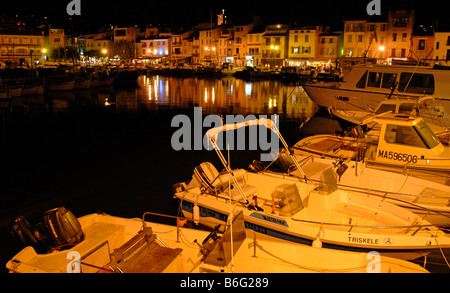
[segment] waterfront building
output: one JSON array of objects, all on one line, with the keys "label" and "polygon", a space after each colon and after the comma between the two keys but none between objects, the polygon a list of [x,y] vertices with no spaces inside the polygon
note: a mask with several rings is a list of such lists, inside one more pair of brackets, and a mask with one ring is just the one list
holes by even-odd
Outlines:
[{"label": "waterfront building", "polygon": [[366,40],[369,40],[366,36],[366,29],[367,21],[363,20],[345,20],[344,23],[344,49],[343,56],[348,57],[363,57],[363,53],[364,53],[367,47]]},{"label": "waterfront building", "polygon": [[182,51],[182,41],[183,35],[180,33],[175,33],[177,34],[172,34],[170,40],[170,47],[169,56],[171,61],[175,63],[179,62],[185,58]]},{"label": "waterfront building", "polygon": [[218,41],[217,54],[218,52],[218,61],[219,65],[223,63],[234,63],[233,51],[234,45],[234,28],[229,26],[222,26],[220,30],[220,35]]},{"label": "waterfront building", "polygon": [[234,64],[239,67],[247,65],[248,58],[247,57],[249,52],[248,47],[247,41],[249,40],[247,36],[255,27],[259,27],[261,24],[261,19],[257,17],[254,17],[251,23],[242,25],[234,25],[234,39],[233,48],[232,53],[233,51]]},{"label": "waterfront building", "polygon": [[157,27],[146,27],[144,33],[144,38],[154,38],[158,36],[159,34],[159,28]]},{"label": "waterfront building", "polygon": [[233,54],[234,64],[237,66],[244,66],[246,62],[247,50],[247,39],[246,37],[253,25],[249,24],[250,25],[235,25],[234,28],[234,36],[233,51],[232,49]]},{"label": "waterfront building", "polygon": [[434,33],[434,49],[435,47],[434,55],[434,59],[439,62],[442,63],[446,64],[450,59],[450,31],[438,31]]},{"label": "waterfront building", "polygon": [[290,29],[289,32],[289,42],[287,66],[294,67],[302,67],[310,65],[318,56],[319,40],[319,36],[324,30],[323,26],[305,26],[305,27]]},{"label": "waterfront building", "polygon": [[264,32],[265,28],[261,25],[256,25],[258,26],[253,27],[253,29],[248,32],[247,37],[247,46],[246,65],[249,66],[259,67],[261,64],[262,53],[261,48],[261,44],[262,36]]},{"label": "waterfront building", "polygon": [[169,54],[171,47],[171,38],[166,37],[164,38],[144,39],[140,40],[140,43],[141,53],[139,56],[146,59],[159,59],[170,56],[169,55]]},{"label": "waterfront building", "polygon": [[390,58],[405,58],[409,57],[409,53],[411,46],[412,35],[414,27],[414,23],[415,15],[414,11],[409,12],[404,10],[400,11],[392,12],[390,11],[388,15],[389,29],[392,37],[390,38],[387,46],[390,51]]},{"label": "waterfront building", "polygon": [[246,36],[249,30],[249,26],[247,25],[235,25],[234,28],[234,33],[233,54],[234,64],[237,66],[243,66],[245,62],[246,50]]},{"label": "waterfront building", "polygon": [[189,30],[189,31],[183,33],[181,37],[182,41],[181,42],[181,48],[182,54],[184,57],[187,63],[193,64],[193,58],[196,53],[195,54],[193,46],[194,44],[194,36],[195,32],[193,30]]},{"label": "waterfront building", "polygon": [[433,28],[421,25],[415,29],[412,38],[412,45],[411,49],[412,57],[417,60],[421,60],[425,63],[429,63],[434,60],[435,52],[435,41],[434,43],[435,38]]},{"label": "waterfront building", "polygon": [[46,38],[44,34],[25,28],[11,28],[0,30],[0,67],[9,66],[22,66],[31,67],[38,61],[43,61],[43,57],[47,54],[47,50],[45,47]]},{"label": "waterfront building", "polygon": [[96,57],[106,57],[110,56],[110,53],[112,49],[113,43],[113,41],[109,39],[105,38],[101,38],[101,39],[93,37],[89,38],[86,38],[86,51],[88,55],[91,54],[96,55]]},{"label": "waterfront building", "polygon": [[218,58],[217,51],[218,35],[218,31],[216,27],[211,24],[211,27],[199,30],[199,38],[200,46],[199,50],[200,56],[200,63],[206,64],[217,63]]},{"label": "waterfront building", "polygon": [[362,57],[384,59],[389,62],[393,59],[401,59],[405,60],[410,56],[409,54],[412,42],[412,37],[415,15],[414,11],[406,11],[403,10],[394,12],[389,11],[387,20],[380,18],[376,21],[369,22],[365,20],[344,20],[344,34],[343,57]]},{"label": "waterfront building", "polygon": [[389,22],[382,21],[378,22],[366,22],[366,31],[367,33],[365,37],[366,41],[364,44],[365,47],[363,55],[357,57],[364,57],[373,58],[384,59],[388,58],[391,51],[390,48],[390,40],[392,33],[389,27],[390,27]]},{"label": "waterfront building", "polygon": [[199,64],[200,62],[200,44],[199,35],[198,31],[194,33],[192,37],[192,53],[193,51],[192,58],[192,64]]},{"label": "waterfront building", "polygon": [[65,49],[65,34],[64,29],[61,29],[49,27],[48,41],[48,45],[47,49],[52,50],[56,50]]},{"label": "waterfront building", "polygon": [[228,22],[226,14],[225,16],[225,11],[226,10],[222,9],[222,13],[217,15],[217,26],[219,27],[223,25],[226,25]]},{"label": "waterfront building", "polygon": [[83,57],[86,51],[86,36],[82,35],[75,37],[72,38],[72,43],[76,49],[76,52],[82,57]]},{"label": "waterfront building", "polygon": [[288,50],[289,26],[285,24],[276,24],[274,25],[268,25],[262,35],[261,52],[262,52],[261,61],[262,65],[268,68],[281,68],[282,66],[286,66],[286,60],[288,56]]},{"label": "waterfront building", "polygon": [[134,26],[131,26],[127,27],[115,27],[114,30],[114,42],[123,41],[131,42],[135,42],[140,35],[140,29]]},{"label": "waterfront building", "polygon": [[324,62],[330,61],[332,62],[341,56],[343,52],[343,32],[323,32],[325,33],[319,34],[318,53],[316,56],[316,60],[326,61]]}]

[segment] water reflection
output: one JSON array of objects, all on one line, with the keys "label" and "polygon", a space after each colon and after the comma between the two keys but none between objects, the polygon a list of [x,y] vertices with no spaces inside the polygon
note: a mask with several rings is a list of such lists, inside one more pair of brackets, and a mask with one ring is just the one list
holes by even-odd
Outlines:
[{"label": "water reflection", "polygon": [[[287,85],[278,81],[268,80],[247,81],[230,77],[218,79],[198,78],[180,78],[155,75],[157,76],[140,76],[138,80],[139,88],[135,93],[135,103],[143,103],[148,106],[155,104],[176,107],[187,107],[198,106],[203,108],[206,114],[214,113],[231,112],[235,114],[278,114],[290,119],[304,119],[313,115],[318,109],[301,87],[294,85]],[[130,107],[121,108],[125,104],[132,102],[128,93],[116,92],[116,100],[119,105],[117,110],[125,110]]]},{"label": "water reflection", "polygon": [[84,107],[95,107],[99,109],[108,109],[118,112],[131,112],[146,109],[150,111],[156,111],[161,108],[178,108],[191,109],[196,106],[202,107],[205,114],[221,114],[264,115],[279,114],[282,119],[293,119],[301,121],[312,116],[318,111],[318,107],[312,102],[302,88],[293,84],[287,84],[273,80],[261,80],[249,81],[238,79],[233,77],[215,78],[198,77],[184,78],[155,75],[151,76],[141,75],[137,81],[137,86],[124,88],[104,87],[95,88],[88,90],[82,90],[63,92],[48,92],[43,96],[27,97],[17,98],[14,105],[6,105],[4,110],[10,111],[39,112],[71,112]]}]

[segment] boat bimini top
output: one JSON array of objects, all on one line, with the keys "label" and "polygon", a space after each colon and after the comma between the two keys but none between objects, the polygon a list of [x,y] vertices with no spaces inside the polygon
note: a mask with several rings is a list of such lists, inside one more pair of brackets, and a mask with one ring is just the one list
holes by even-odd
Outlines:
[{"label": "boat bimini top", "polygon": [[256,126],[264,126],[273,131],[278,137],[283,144],[287,152],[287,154],[292,160],[299,171],[301,175],[305,181],[307,180],[306,175],[303,171],[298,162],[291,152],[289,151],[289,147],[279,131],[275,123],[270,120],[265,118],[264,118],[241,122],[234,124],[226,124],[222,126],[210,129],[206,133],[206,135],[213,146],[221,161],[226,171],[229,175],[234,185],[238,190],[244,201],[247,205],[251,205],[244,191],[238,181],[229,164],[223,155],[217,143],[217,137],[221,132],[225,132],[231,130],[236,130],[243,127]]}]

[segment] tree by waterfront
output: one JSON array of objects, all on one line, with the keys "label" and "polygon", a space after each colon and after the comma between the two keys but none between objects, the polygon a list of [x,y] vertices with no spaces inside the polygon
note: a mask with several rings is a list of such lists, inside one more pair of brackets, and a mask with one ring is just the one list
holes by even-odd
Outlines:
[{"label": "tree by waterfront", "polygon": [[114,56],[118,55],[121,59],[125,60],[134,58],[135,54],[134,44],[130,42],[122,40],[113,43],[112,48],[112,55]]}]

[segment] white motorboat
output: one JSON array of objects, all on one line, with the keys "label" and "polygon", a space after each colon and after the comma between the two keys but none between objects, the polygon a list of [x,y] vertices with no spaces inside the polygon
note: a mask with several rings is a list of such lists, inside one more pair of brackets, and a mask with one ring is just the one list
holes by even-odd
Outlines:
[{"label": "white motorboat", "polygon": [[[348,192],[373,197],[384,200],[408,209],[435,225],[440,226],[450,226],[450,186],[404,174],[366,167],[365,162],[341,158],[335,159],[324,157],[319,157],[300,155],[295,155],[302,169],[310,180],[320,182],[320,178],[315,178],[315,174],[320,174],[321,170],[332,167],[338,178],[337,184],[339,188]],[[276,164],[281,170],[292,176],[301,176],[290,159],[283,149],[279,155]]]},{"label": "white motorboat", "polygon": [[76,83],[75,81],[74,89],[89,89],[91,86],[91,78],[90,76],[78,75],[76,78]]},{"label": "white motorboat", "polygon": [[35,83],[31,84],[25,84],[23,89],[22,94],[23,96],[32,95],[43,95],[44,93],[44,88],[43,84]]},{"label": "white motorboat", "polygon": [[354,124],[358,125],[362,125],[366,124],[366,121],[370,121],[376,116],[389,112],[395,114],[407,115],[413,117],[422,117],[431,129],[445,146],[448,146],[450,141],[450,115],[447,114],[439,101],[427,96],[422,98],[393,98],[387,99],[381,102],[373,109],[369,111],[361,110],[347,110],[329,109],[330,114]]},{"label": "white motorboat", "polygon": [[6,88],[0,88],[0,99],[7,99],[9,100],[11,98],[8,92],[8,89]]},{"label": "white motorboat", "polygon": [[[105,273],[188,273],[215,272],[258,273],[341,272],[365,272],[422,273],[428,271],[418,265],[401,260],[378,255],[375,251],[369,254],[339,251],[300,245],[283,241],[274,242],[256,233],[250,233],[245,230],[242,214],[233,216],[233,225],[228,227],[222,235],[217,228],[211,232],[145,221],[145,216],[152,213],[144,213],[142,219],[128,219],[102,214],[91,214],[76,219],[72,214],[60,212],[64,209],[60,208],[55,211],[71,221],[83,235],[76,244],[69,245],[43,253],[37,253],[33,246],[28,246],[18,253],[6,264],[9,272],[24,273],[64,273],[69,272],[92,273],[96,272]],[[65,235],[71,230],[68,225],[63,229],[55,230]],[[31,227],[25,227],[21,231],[33,231]],[[183,219],[177,219],[180,224]]]},{"label": "white motorboat", "polygon": [[310,182],[295,158],[289,154],[304,181],[298,178],[270,172],[251,173],[241,169],[232,170],[215,142],[219,132],[257,124],[266,126],[276,132],[288,151],[287,145],[273,123],[265,119],[225,126],[209,130],[206,134],[209,138],[226,170],[225,174],[219,173],[211,163],[205,162],[195,168],[193,178],[188,182],[175,184],[175,196],[179,201],[181,211],[188,217],[206,224],[216,221],[220,223],[226,222],[230,210],[242,210],[247,228],[274,237],[310,245],[314,242],[320,242],[324,247],[345,250],[367,251],[372,250],[407,259],[412,259],[437,248],[450,247],[450,238],[440,229],[408,210],[383,200],[354,194],[338,189],[335,173],[329,168],[321,171],[321,183]]},{"label": "white motorboat", "polygon": [[370,124],[370,130],[365,133],[359,132],[353,137],[340,137],[332,135],[317,135],[308,137],[298,142],[294,147],[296,155],[312,155],[332,158],[336,159],[341,157],[353,160],[365,160],[366,166],[380,169],[409,174],[414,176],[448,185],[450,176],[450,149],[446,148],[421,117],[411,117],[403,115],[386,113],[372,117],[372,121],[366,121],[366,124]]},{"label": "white motorboat", "polygon": [[224,76],[231,76],[235,74],[237,72],[239,72],[243,70],[243,68],[237,67],[235,67],[235,65],[231,63],[223,63],[221,68],[217,69],[215,73],[214,73],[215,75]]},{"label": "white motorboat", "polygon": [[310,83],[302,86],[312,101],[321,106],[334,109],[357,110],[368,110],[374,107],[389,96],[394,97],[417,97],[428,95],[436,99],[440,99],[447,113],[450,113],[450,88],[448,84],[450,77],[450,71],[446,70],[441,70],[423,66],[397,66],[383,65],[365,64],[352,67],[351,71],[345,73],[343,82],[325,83]]},{"label": "white motorboat", "polygon": [[106,86],[111,86],[113,85],[116,78],[113,76],[100,76],[98,79],[97,83],[99,87]]},{"label": "white motorboat", "polygon": [[8,86],[9,96],[12,97],[18,97],[22,96],[23,89],[23,85],[10,85],[12,86]]},{"label": "white motorboat", "polygon": [[395,114],[399,114],[408,115],[414,117],[422,117],[433,130],[436,129],[435,133],[437,134],[446,130],[450,127],[450,115],[447,114],[440,103],[434,99],[428,96],[420,98],[394,98],[386,99],[377,104],[375,108],[368,110],[360,110],[330,109],[330,114],[354,124],[361,125],[368,119],[380,114],[388,112]]},{"label": "white motorboat", "polygon": [[48,91],[69,91],[73,90],[76,82],[76,80],[72,78],[50,78],[46,80],[47,86]]}]

